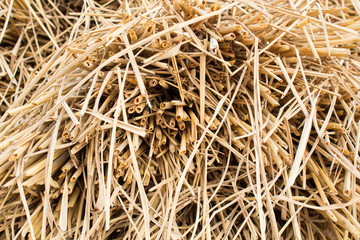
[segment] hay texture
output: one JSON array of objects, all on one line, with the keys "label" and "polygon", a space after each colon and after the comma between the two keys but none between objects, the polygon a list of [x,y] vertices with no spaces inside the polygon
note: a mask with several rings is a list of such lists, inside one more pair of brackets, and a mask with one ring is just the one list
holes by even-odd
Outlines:
[{"label": "hay texture", "polygon": [[8,0],[0,2],[0,45],[0,239],[155,239],[358,239],[360,235],[360,174],[359,167],[360,117],[360,70],[359,54],[360,28],[360,4],[357,0],[219,1],[176,0],[144,1],[52,1]]}]

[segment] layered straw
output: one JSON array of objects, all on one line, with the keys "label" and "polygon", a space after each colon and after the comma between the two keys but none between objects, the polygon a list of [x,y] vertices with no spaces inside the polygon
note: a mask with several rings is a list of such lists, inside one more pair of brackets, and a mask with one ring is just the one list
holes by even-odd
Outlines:
[{"label": "layered straw", "polygon": [[302,239],[358,239],[360,235],[359,213],[360,193],[359,149],[360,145],[360,48],[360,5],[354,0],[332,1],[253,1],[237,0],[213,2],[176,0],[146,1],[50,1],[9,0],[0,2],[0,115],[0,239]]}]

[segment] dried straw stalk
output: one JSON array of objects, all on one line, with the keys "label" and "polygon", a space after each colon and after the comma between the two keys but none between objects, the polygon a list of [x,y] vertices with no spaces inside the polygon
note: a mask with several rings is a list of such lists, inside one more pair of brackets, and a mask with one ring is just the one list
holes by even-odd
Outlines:
[{"label": "dried straw stalk", "polygon": [[360,6],[357,1],[242,1],[192,1],[174,0],[121,2],[113,1],[45,1],[9,0],[0,3],[1,32],[0,37],[0,239],[9,239],[225,239],[358,239],[360,235],[359,213],[360,195],[359,149],[360,143],[360,60],[359,56],[360,26]]}]

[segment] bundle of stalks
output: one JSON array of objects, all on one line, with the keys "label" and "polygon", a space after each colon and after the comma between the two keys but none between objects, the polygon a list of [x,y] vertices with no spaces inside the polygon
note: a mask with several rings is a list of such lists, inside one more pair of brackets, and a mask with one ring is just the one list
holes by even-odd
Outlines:
[{"label": "bundle of stalks", "polygon": [[53,0],[45,1],[11,0],[0,1],[0,26],[1,30],[0,35],[0,95],[0,114],[2,116],[11,104],[15,95],[19,95],[23,87],[26,83],[28,79],[33,78],[35,73],[39,70],[44,63],[48,61],[47,57],[62,46],[69,37],[76,18],[70,15],[77,9],[64,1],[59,1],[55,4]]},{"label": "bundle of stalks", "polygon": [[[71,14],[77,20],[73,25],[63,12],[53,11],[54,16],[61,13],[65,28],[57,27],[57,35],[45,35],[38,41],[36,31],[27,41],[27,46],[20,46],[23,56],[11,55],[18,65],[10,65],[13,74],[4,70],[0,88],[2,116],[0,121],[0,235],[2,239],[28,238],[33,239],[327,239],[358,239],[360,235],[359,213],[360,193],[359,149],[360,143],[360,75],[359,71],[360,7],[356,0],[336,1],[213,1],[162,0],[155,2],[146,1],[127,3],[85,1],[81,12]],[[18,72],[16,67],[23,63],[36,42],[45,50],[31,58],[36,67]],[[24,3],[24,13],[33,7],[40,5],[26,1],[9,1],[9,6]],[[10,57],[3,46],[2,69],[8,69]],[[31,22],[43,34],[52,28]],[[6,30],[4,39],[11,44],[12,31]],[[60,33],[61,29],[68,29],[69,35]],[[74,4],[69,12],[75,12],[78,6]],[[24,26],[20,34],[28,35]],[[35,56],[47,55],[40,61]],[[11,26],[18,24],[15,17]]]}]

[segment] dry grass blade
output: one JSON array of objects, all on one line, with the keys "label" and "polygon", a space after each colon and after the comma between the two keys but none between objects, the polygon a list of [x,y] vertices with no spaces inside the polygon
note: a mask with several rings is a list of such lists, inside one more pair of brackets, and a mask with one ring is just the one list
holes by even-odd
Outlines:
[{"label": "dry grass blade", "polygon": [[360,235],[360,142],[360,4],[355,0],[284,1],[256,0],[204,1],[190,0],[84,1],[0,0],[0,181],[0,239],[197,239],[358,239]]}]

